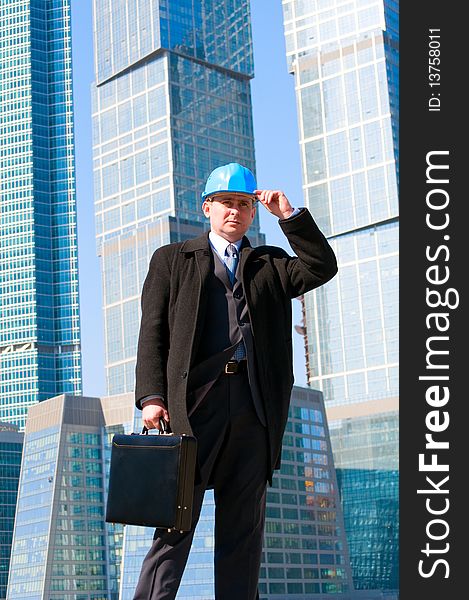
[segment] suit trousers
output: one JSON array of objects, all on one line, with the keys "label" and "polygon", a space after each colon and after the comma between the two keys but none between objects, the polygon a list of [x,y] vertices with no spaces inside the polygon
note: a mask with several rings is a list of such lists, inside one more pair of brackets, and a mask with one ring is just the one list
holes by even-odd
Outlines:
[{"label": "suit trousers", "polygon": [[214,552],[215,600],[256,600],[263,539],[269,448],[266,428],[260,423],[254,408],[246,372],[219,377],[190,418],[191,425],[198,444],[198,461],[202,481],[195,483],[192,528],[190,532],[169,531],[165,529],[156,529],[152,545],[143,562],[134,600],[175,600],[188,557],[196,525],[199,518],[205,490],[213,487],[215,503],[215,547]]}]

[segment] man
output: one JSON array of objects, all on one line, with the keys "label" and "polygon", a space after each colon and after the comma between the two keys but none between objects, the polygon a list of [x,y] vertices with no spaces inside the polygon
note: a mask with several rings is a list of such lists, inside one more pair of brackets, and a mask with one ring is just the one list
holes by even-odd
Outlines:
[{"label": "man", "polygon": [[[175,598],[189,552],[205,489],[213,487],[216,507],[215,522],[215,600],[253,600],[258,597],[257,588],[261,556],[267,482],[271,482],[273,470],[279,468],[282,437],[286,423],[293,379],[291,299],[323,284],[338,272],[334,253],[306,208],[294,209],[282,191],[257,190],[253,173],[235,162],[216,168],[210,175],[202,195],[204,216],[210,220],[210,232],[194,239],[161,247],[153,255],[142,293],[142,313],[136,365],[136,405],[143,410],[143,422],[147,428],[158,428],[161,416],[170,423],[173,432],[196,435],[198,443],[198,464],[194,498],[192,531],[183,533],[156,529],[152,547],[144,560],[134,600],[167,600]],[[282,249],[271,246],[252,247],[245,236],[256,214],[256,200],[279,219],[279,224],[297,256],[291,257]]]}]

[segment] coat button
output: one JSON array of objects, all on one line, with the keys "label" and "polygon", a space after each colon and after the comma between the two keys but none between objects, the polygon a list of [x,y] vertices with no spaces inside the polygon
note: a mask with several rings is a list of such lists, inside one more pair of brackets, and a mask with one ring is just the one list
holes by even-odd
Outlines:
[{"label": "coat button", "polygon": [[188,373],[186,372],[188,371],[184,371],[182,374],[182,379],[185,379],[186,378]]}]

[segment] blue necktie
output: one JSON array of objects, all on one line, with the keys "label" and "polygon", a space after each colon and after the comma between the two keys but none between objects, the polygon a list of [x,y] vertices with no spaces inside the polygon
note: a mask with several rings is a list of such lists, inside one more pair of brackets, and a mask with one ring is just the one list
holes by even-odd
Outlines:
[{"label": "blue necktie", "polygon": [[[235,245],[229,244],[225,251],[225,263],[230,281],[233,286],[235,275],[239,257],[237,249]],[[236,348],[234,354],[232,358],[236,360],[240,360],[246,357],[246,352],[243,340],[241,341]]]},{"label": "blue necktie", "polygon": [[225,256],[224,260],[227,270],[230,281],[233,286],[238,260],[238,252],[236,246],[230,243],[225,250]]}]

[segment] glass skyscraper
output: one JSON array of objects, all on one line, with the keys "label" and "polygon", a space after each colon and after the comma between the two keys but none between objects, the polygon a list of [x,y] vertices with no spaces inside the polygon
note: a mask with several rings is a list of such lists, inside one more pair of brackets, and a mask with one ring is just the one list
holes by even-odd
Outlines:
[{"label": "glass skyscraper", "polygon": [[344,509],[345,524],[355,580],[361,589],[376,589],[399,590],[399,563],[398,559],[399,545],[399,476],[396,457],[396,446],[398,442],[398,432],[394,413],[383,413],[352,418],[337,419],[331,422],[330,429],[331,442],[334,448],[334,459],[340,466],[336,471]]},{"label": "glass skyscraper", "polygon": [[78,283],[71,49],[70,0],[0,0],[0,183],[1,208],[0,223],[0,410],[0,419],[24,427],[26,414],[30,405],[60,393],[81,393],[81,358],[78,301]]},{"label": "glass skyscraper", "polygon": [[23,444],[23,434],[18,431],[18,426],[0,422],[0,600],[4,600],[6,596],[11,547],[15,514]]},{"label": "glass skyscraper", "polygon": [[339,273],[332,281],[304,297],[308,383],[323,391],[329,420],[336,468],[343,471],[339,476],[355,586],[359,588],[395,589],[397,585],[398,461],[398,158],[398,3],[392,0],[283,0],[284,24],[288,65],[295,79],[305,201],[334,249],[338,258]]},{"label": "glass skyscraper", "polygon": [[274,476],[272,489],[268,489],[263,561],[261,569],[259,589],[261,600],[273,600],[288,597],[305,600],[315,597],[322,600],[332,594],[345,600],[353,597],[353,589],[348,548],[346,542],[342,511],[338,490],[323,397],[319,391],[295,386],[292,393],[289,416],[282,444],[282,467]]},{"label": "glass skyscraper", "polygon": [[[27,419],[11,557],[7,596],[8,600],[35,600],[39,598],[77,600],[114,600],[118,597],[110,592],[119,584],[114,579],[115,572],[109,569],[109,554],[115,546],[109,543],[104,521],[105,483],[103,462],[104,444],[104,414],[100,399],[62,395],[40,403],[30,408]],[[120,417],[119,404],[115,403],[115,416]]]},{"label": "glass skyscraper", "polygon": [[[205,228],[200,196],[210,171],[221,164],[237,161],[255,170],[250,83],[253,73],[249,1],[209,0],[154,1],[94,0],[96,86],[93,91],[94,177],[97,248],[102,267],[105,334],[105,356],[107,393],[117,394],[133,390],[141,290],[152,252],[160,245],[198,236]],[[256,218],[250,233],[253,244],[263,241]]]}]

